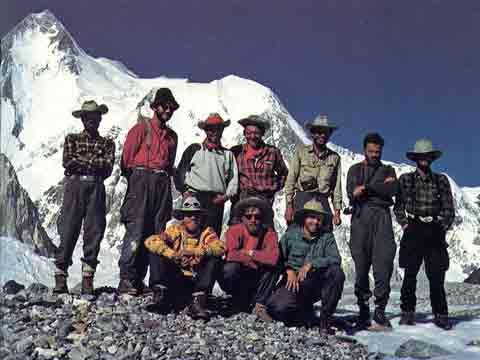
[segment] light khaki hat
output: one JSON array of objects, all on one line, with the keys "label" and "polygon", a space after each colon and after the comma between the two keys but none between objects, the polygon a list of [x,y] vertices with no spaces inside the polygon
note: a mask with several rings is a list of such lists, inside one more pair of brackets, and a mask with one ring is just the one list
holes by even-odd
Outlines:
[{"label": "light khaki hat", "polygon": [[91,112],[97,112],[103,115],[107,113],[108,111],[108,107],[104,104],[99,105],[93,100],[89,100],[91,101],[85,101],[82,105],[80,110],[73,111],[72,114],[75,118],[81,118],[81,117],[84,113]]}]

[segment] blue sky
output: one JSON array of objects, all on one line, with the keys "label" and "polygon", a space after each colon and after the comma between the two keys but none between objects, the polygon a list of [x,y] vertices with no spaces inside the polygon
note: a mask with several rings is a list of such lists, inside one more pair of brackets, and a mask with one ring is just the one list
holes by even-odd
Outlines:
[{"label": "blue sky", "polygon": [[210,81],[231,74],[255,80],[273,89],[294,117],[301,122],[310,119],[320,112],[329,114],[330,119],[342,127],[331,140],[360,153],[363,136],[370,131],[379,131],[386,139],[384,159],[406,162],[405,152],[411,148],[418,137],[431,137],[437,147],[444,151],[444,155],[433,167],[439,171],[447,171],[461,186],[480,186],[480,174],[477,145],[480,139],[480,89],[478,85],[480,78],[480,3],[474,0],[392,1],[355,0],[243,1],[123,0],[109,1],[3,0],[0,5],[0,35],[4,34],[29,13],[50,9],[63,23],[84,50],[94,56],[119,60],[142,77],[166,76],[188,78],[194,81]]}]

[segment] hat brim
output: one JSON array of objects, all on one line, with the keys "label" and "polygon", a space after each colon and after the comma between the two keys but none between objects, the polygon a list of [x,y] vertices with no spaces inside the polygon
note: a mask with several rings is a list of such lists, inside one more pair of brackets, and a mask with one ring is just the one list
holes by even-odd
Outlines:
[{"label": "hat brim", "polygon": [[309,131],[313,128],[324,128],[328,129],[332,132],[336,131],[338,128],[338,126],[334,125],[316,125],[311,123],[307,123],[305,126]]},{"label": "hat brim", "polygon": [[258,197],[249,197],[251,198],[246,198],[237,202],[234,207],[233,211],[235,216],[239,218],[243,217],[243,213],[247,208],[252,207],[258,208],[262,212],[262,216],[264,220],[268,213],[268,212],[272,211],[270,205],[267,201],[262,199]]},{"label": "hat brim", "polygon": [[173,99],[168,100],[157,101],[150,103],[150,107],[152,110],[159,105],[162,105],[166,103],[170,103],[171,104],[174,111],[179,110],[177,109],[181,106]]},{"label": "hat brim", "polygon": [[[305,218],[306,217],[310,215],[314,215],[318,216],[320,215],[326,218],[330,216],[331,216],[331,214],[324,212],[311,209],[301,209],[297,211],[296,211],[294,215],[294,222],[302,226]],[[322,221],[325,222],[325,221],[326,220]]]},{"label": "hat brim", "polygon": [[81,118],[82,115],[86,113],[97,112],[101,114],[102,115],[106,114],[108,112],[108,108],[105,104],[101,104],[94,110],[77,110],[72,112],[73,117],[77,118]]},{"label": "hat brim", "polygon": [[436,160],[442,156],[442,152],[438,150],[434,150],[436,151],[424,152],[426,153],[408,152],[406,153],[406,157],[411,160],[415,161],[419,159],[429,159],[433,161]]},{"label": "hat brim", "polygon": [[179,220],[183,219],[184,216],[189,214],[206,215],[207,213],[208,212],[204,209],[198,209],[194,210],[188,209],[177,209],[173,211],[173,217]]},{"label": "hat brim", "polygon": [[223,127],[223,128],[227,127],[231,124],[231,120],[227,120],[223,122],[218,124],[207,124],[206,121],[201,121],[197,123],[197,125],[200,129],[204,130],[209,127]]},{"label": "hat brim", "polygon": [[270,123],[257,121],[250,119],[246,118],[238,121],[238,123],[244,127],[249,126],[255,126],[261,128],[265,131],[269,130],[270,126]]}]

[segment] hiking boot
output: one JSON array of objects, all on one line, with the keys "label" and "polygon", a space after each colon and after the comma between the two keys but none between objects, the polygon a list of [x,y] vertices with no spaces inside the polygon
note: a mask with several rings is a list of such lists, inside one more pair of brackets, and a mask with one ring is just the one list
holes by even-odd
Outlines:
[{"label": "hiking boot", "polygon": [[64,274],[55,274],[55,286],[53,290],[53,293],[56,294],[63,294],[68,293],[67,278],[68,277]]},{"label": "hiking boot", "polygon": [[132,281],[128,279],[120,279],[120,281],[117,290],[119,294],[127,294],[132,296],[136,296],[140,293],[138,293],[138,289],[134,286]]},{"label": "hiking boot", "polygon": [[137,292],[138,290],[139,295],[143,295],[146,296],[151,295],[155,292],[152,289],[144,284],[143,281],[137,281],[136,286]]},{"label": "hiking boot", "polygon": [[402,311],[401,316],[399,323],[399,325],[407,325],[412,326],[416,324],[415,319],[415,312],[409,311]]},{"label": "hiking boot", "polygon": [[84,295],[94,295],[93,278],[94,278],[93,275],[87,275],[89,276],[84,275],[82,279],[82,283],[81,294]]},{"label": "hiking boot", "polygon": [[354,332],[365,330],[369,328],[371,326],[370,313],[369,305],[364,303],[360,304],[359,305],[359,315],[353,329]]},{"label": "hiking boot", "polygon": [[187,314],[194,320],[202,320],[207,321],[211,318],[207,310],[207,295],[203,292],[199,293],[193,294],[193,299],[192,303],[188,307]]},{"label": "hiking boot", "polygon": [[331,322],[330,317],[322,315],[321,314],[319,321],[319,331],[320,335],[324,336],[328,335],[332,335],[335,333],[331,326]]},{"label": "hiking boot", "polygon": [[264,322],[271,322],[274,320],[273,319],[268,312],[266,307],[265,305],[260,303],[256,303],[253,309],[252,313],[259,319]]},{"label": "hiking boot", "polygon": [[377,307],[374,312],[373,320],[374,320],[376,324],[380,325],[382,327],[390,329],[392,328],[392,326],[385,314],[385,310],[383,308]]},{"label": "hiking boot", "polygon": [[153,294],[153,300],[155,304],[155,305],[161,313],[168,313],[170,310],[170,303],[168,299],[168,289],[166,286],[160,285],[155,285],[152,290]]},{"label": "hiking boot", "polygon": [[453,326],[447,314],[434,314],[434,324],[438,327],[448,331],[449,330],[451,330]]}]

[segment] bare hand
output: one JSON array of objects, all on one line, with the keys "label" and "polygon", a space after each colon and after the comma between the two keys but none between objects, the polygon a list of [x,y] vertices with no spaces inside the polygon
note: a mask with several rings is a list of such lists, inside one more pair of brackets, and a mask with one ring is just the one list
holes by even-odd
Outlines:
[{"label": "bare hand", "polygon": [[212,199],[212,203],[214,203],[216,205],[222,205],[226,202],[227,198],[227,196],[225,195],[217,195]]},{"label": "bare hand", "polygon": [[285,286],[289,291],[298,292],[299,290],[299,284],[297,275],[294,270],[289,269],[288,271],[287,269],[287,282]]},{"label": "bare hand", "polygon": [[250,252],[251,251],[244,249],[239,250],[240,253],[246,256],[251,257]]},{"label": "bare hand", "polygon": [[186,256],[182,257],[181,258],[180,264],[182,268],[186,268],[190,266],[191,260],[189,257],[184,257]]},{"label": "bare hand", "polygon": [[182,195],[183,199],[185,199],[189,197],[192,197],[193,195],[193,193],[189,191],[185,191]]},{"label": "bare hand", "polygon": [[285,219],[287,223],[291,223],[293,220],[294,214],[294,210],[292,206],[288,206],[285,211]]},{"label": "bare hand", "polygon": [[363,195],[365,191],[365,185],[359,185],[361,186],[357,186],[354,191],[353,194],[354,197],[359,197]]},{"label": "bare hand", "polygon": [[191,250],[184,249],[179,251],[180,256],[184,257],[187,256],[194,256],[195,254],[196,253],[192,250]]},{"label": "bare hand", "polygon": [[342,224],[341,218],[339,213],[336,213],[333,218],[333,224],[336,226],[338,226]]},{"label": "bare hand", "polygon": [[396,181],[396,178],[394,177],[388,177],[384,180],[384,184]]},{"label": "bare hand", "polygon": [[306,279],[307,273],[311,270],[312,266],[310,263],[306,263],[299,269],[297,279],[298,277],[298,282],[302,282]]},{"label": "bare hand", "polygon": [[404,230],[405,231],[408,227],[408,223],[402,226],[402,230]]}]

